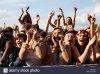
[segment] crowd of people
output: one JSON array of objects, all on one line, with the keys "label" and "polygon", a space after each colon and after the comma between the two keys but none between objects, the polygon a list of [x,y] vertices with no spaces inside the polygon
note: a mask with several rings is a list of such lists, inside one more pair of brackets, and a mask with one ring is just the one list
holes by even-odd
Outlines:
[{"label": "crowd of people", "polygon": [[[94,31],[94,27],[96,19],[95,14],[93,15],[88,14],[87,16],[87,20],[88,20],[90,24],[88,28],[86,29],[82,29],[78,31],[73,28],[78,25],[75,24],[77,9],[78,8],[74,7],[74,16],[72,20],[72,17],[66,17],[65,19],[64,13],[62,8],[59,8],[59,11],[61,13],[57,15],[55,20],[53,24],[52,22],[52,18],[55,14],[54,11],[51,11],[48,16],[45,26],[47,26],[43,29],[41,29],[39,25],[40,15],[37,14],[35,18],[35,22],[33,22],[31,17],[28,11],[29,9],[29,7],[27,7],[25,12],[22,7],[22,13],[18,20],[19,20],[20,23],[22,28],[20,31],[19,28],[16,24],[13,28],[11,27],[6,27],[1,31],[0,32],[0,67],[22,67],[43,66],[68,65],[76,65],[78,66],[84,64],[100,64],[100,25],[97,25],[96,31],[95,29]],[[53,31],[52,32],[48,32],[48,30],[49,26],[53,27]],[[61,25],[61,19],[63,23]],[[26,13],[26,15],[23,14]]]}]

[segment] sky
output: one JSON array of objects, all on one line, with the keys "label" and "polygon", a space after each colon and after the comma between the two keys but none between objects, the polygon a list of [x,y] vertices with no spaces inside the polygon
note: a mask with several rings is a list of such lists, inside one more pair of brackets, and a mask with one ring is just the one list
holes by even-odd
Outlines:
[{"label": "sky", "polygon": [[[52,10],[55,11],[55,15],[53,16],[52,23],[56,17],[56,15],[60,13],[59,11],[59,7],[61,7],[63,9],[65,17],[71,16],[72,18],[73,16],[74,11],[73,7],[77,7],[78,8],[77,12],[76,23],[75,29],[77,30],[82,29],[86,29],[89,25],[89,23],[87,19],[87,13],[95,13],[96,17],[96,23],[99,24],[100,24],[100,0],[0,0],[0,27],[3,27],[3,24],[6,23],[6,26],[11,26],[11,27],[15,24],[19,26],[20,28],[21,26],[18,20],[18,19],[21,14],[21,8],[24,8],[24,11],[28,5],[30,7],[29,12],[32,18],[33,21],[35,16],[35,15],[39,14],[40,16],[40,20],[39,22],[40,28],[44,29],[46,21],[48,17],[48,15]],[[49,31],[53,29],[50,26]]]}]

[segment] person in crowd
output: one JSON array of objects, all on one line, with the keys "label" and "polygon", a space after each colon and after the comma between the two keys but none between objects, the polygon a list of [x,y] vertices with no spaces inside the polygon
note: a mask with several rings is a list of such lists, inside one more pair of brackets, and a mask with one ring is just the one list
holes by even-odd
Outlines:
[{"label": "person in crowd", "polygon": [[32,25],[32,20],[30,14],[28,12],[29,7],[27,7],[26,12],[27,13],[22,19],[22,17],[24,13],[23,7],[22,9],[22,13],[18,20],[20,21],[18,22],[20,22],[22,26],[22,30],[26,29],[23,27],[26,25]]},{"label": "person in crowd", "polygon": [[[26,10],[26,15],[23,16],[24,12],[23,7],[22,9],[22,13],[18,20],[19,20],[20,23],[23,29],[19,30],[19,27],[16,25],[15,24],[13,28],[9,26],[7,27],[6,28],[4,23],[4,30],[3,28],[0,32],[0,67],[21,67],[26,66],[30,67],[35,66],[47,66],[45,65],[53,66],[58,65],[56,66],[63,65],[74,65],[78,66],[82,64],[100,64],[100,25],[97,26],[96,30],[94,30],[95,23],[96,19],[95,14],[91,15],[88,12],[87,18],[90,24],[88,28],[84,30],[85,29],[81,29],[77,31],[74,29],[75,25],[76,15],[77,9],[78,8],[74,7],[74,17],[73,19],[70,17],[65,18],[62,8],[59,8],[60,14],[57,15],[55,21],[54,19],[54,24],[52,23],[52,19],[55,14],[54,10],[50,12],[47,19],[44,30],[43,28],[42,30],[39,25],[40,17],[40,16],[38,13],[35,17],[34,21],[33,23],[30,15],[28,11],[29,9],[29,7],[27,7]],[[49,25],[53,27],[53,31],[49,32]],[[62,25],[61,22],[61,17],[62,19]]]},{"label": "person in crowd", "polygon": [[[52,41],[53,43],[52,48],[51,52],[52,50],[52,59],[51,64],[54,65],[64,65],[68,64],[70,60],[70,56],[69,51],[70,50],[69,47],[65,49],[64,49],[62,44],[63,40],[63,36],[64,34],[63,30],[59,28],[55,28],[52,34]],[[65,62],[66,60],[66,64]]]},{"label": "person in crowd", "polygon": [[63,22],[63,29],[65,32],[70,30],[74,30],[75,25],[76,15],[77,8],[75,6],[74,9],[74,18],[73,19],[70,17],[65,18],[64,16],[64,12],[63,12],[62,8],[59,8],[60,11],[62,16]]},{"label": "person in crowd", "polygon": [[9,33],[6,33],[1,36],[0,45],[0,66],[3,67],[12,67],[14,62],[15,62],[18,56],[19,50],[20,49],[15,46],[15,42],[14,38],[12,34],[8,32]]},{"label": "person in crowd", "polygon": [[29,33],[25,34],[27,35],[27,39],[25,43],[24,42],[19,53],[19,57],[21,60],[25,60],[26,64],[26,66],[30,66],[28,67],[35,66],[40,66],[44,64],[43,61],[44,58],[46,54],[47,46],[43,37],[43,35],[42,37],[36,28],[33,29],[33,35],[31,40],[30,38],[30,34]]}]

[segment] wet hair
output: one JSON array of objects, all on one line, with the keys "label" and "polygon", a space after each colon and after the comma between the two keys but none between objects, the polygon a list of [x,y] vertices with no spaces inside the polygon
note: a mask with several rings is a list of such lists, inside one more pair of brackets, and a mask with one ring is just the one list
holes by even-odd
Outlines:
[{"label": "wet hair", "polygon": [[77,35],[82,33],[86,35],[87,36],[88,36],[88,32],[86,30],[82,29],[78,31],[77,34]]},{"label": "wet hair", "polygon": [[41,36],[44,38],[46,37],[46,32],[42,31],[39,33],[40,35]]},{"label": "wet hair", "polygon": [[28,30],[31,28],[31,24],[28,24],[28,23],[24,25],[24,27],[27,31]]},{"label": "wet hair", "polygon": [[5,32],[9,32],[9,33],[13,34],[13,29],[10,27],[6,27],[5,30]]},{"label": "wet hair", "polygon": [[37,24],[33,24],[35,25],[31,25],[31,28],[35,28],[35,29],[39,30],[39,25]]},{"label": "wet hair", "polygon": [[72,18],[71,17],[66,17],[66,19],[69,18],[71,21],[71,25],[72,23]]},{"label": "wet hair", "polygon": [[[83,33],[84,35],[85,33],[86,39],[85,47],[86,47],[89,41],[88,32],[86,30],[82,29],[78,31],[77,34],[78,35]],[[75,46],[76,44],[76,47],[80,48],[78,49],[81,54],[84,53],[79,49],[81,49],[80,46],[76,40]]]},{"label": "wet hair", "polygon": [[77,31],[73,30],[71,31],[69,31],[65,32],[65,35],[69,33],[71,33],[75,35],[77,34]]},{"label": "wet hair", "polygon": [[28,23],[33,24],[29,22],[31,22],[30,19],[31,18],[29,14],[27,14],[23,17],[22,21]]},{"label": "wet hair", "polygon": [[0,49],[3,49],[5,46],[6,42],[12,40],[14,43],[14,36],[10,33],[5,33],[1,35],[0,42]]},{"label": "wet hair", "polygon": [[63,31],[62,28],[57,27],[53,29],[55,30],[59,29],[59,30]]},{"label": "wet hair", "polygon": [[64,35],[64,32],[62,28],[57,27],[55,28],[54,29],[52,32],[52,35],[54,31],[57,30],[63,31],[62,32]]},{"label": "wet hair", "polygon": [[19,37],[23,38],[24,42],[25,42],[27,38],[26,34],[18,34],[16,38],[21,38]]}]

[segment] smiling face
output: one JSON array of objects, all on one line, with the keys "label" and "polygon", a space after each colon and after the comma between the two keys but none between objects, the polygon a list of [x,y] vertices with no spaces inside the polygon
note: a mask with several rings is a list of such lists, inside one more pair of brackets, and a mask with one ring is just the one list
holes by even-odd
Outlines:
[{"label": "smiling face", "polygon": [[61,35],[63,35],[63,31],[59,30],[61,29],[56,29],[55,31],[54,29],[53,35],[56,39],[57,38]]},{"label": "smiling face", "polygon": [[77,35],[77,40],[79,45],[81,46],[85,46],[87,38],[86,34],[84,33],[80,33],[78,34]]},{"label": "smiling face", "polygon": [[64,40],[65,44],[70,45],[74,44],[75,40],[74,34],[72,33],[68,33],[67,35],[66,33]]},{"label": "smiling face", "polygon": [[70,24],[72,24],[72,20],[71,17],[67,17],[65,20],[65,23]]},{"label": "smiling face", "polygon": [[16,43],[17,47],[21,48],[22,44],[24,41],[25,40],[21,37],[19,37],[16,39]]}]

